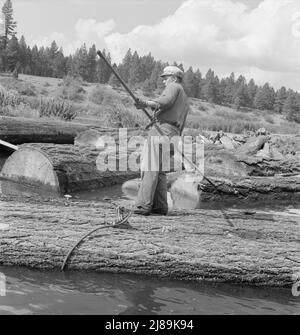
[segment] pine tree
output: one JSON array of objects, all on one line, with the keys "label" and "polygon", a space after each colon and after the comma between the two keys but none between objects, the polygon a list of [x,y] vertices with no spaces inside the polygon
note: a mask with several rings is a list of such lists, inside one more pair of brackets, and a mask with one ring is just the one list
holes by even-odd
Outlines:
[{"label": "pine tree", "polygon": [[26,56],[26,60],[25,67],[23,71],[26,74],[32,74],[32,52],[30,46],[27,46]]},{"label": "pine tree", "polygon": [[258,88],[256,84],[255,83],[254,79],[251,79],[248,84],[246,90],[247,90],[248,102],[248,107],[253,108],[254,106],[254,102],[255,98]]},{"label": "pine tree", "polygon": [[177,67],[183,71],[183,73],[184,71],[185,73],[184,68],[182,63],[178,64],[175,60],[172,65]]},{"label": "pine tree", "polygon": [[247,104],[247,95],[246,86],[244,83],[240,83],[240,85],[236,90],[233,97],[233,104],[236,109],[239,110],[239,108],[243,106],[244,108]]},{"label": "pine tree", "polygon": [[231,105],[233,102],[234,91],[235,83],[235,76],[233,72],[232,72],[229,78],[228,77],[225,79],[226,85],[224,92],[224,101],[226,105]]},{"label": "pine tree", "polygon": [[28,47],[25,40],[24,36],[21,36],[21,38],[19,42],[19,54],[20,60],[19,58],[20,64],[20,72],[25,73],[25,70],[28,65],[29,65],[30,61],[30,56],[28,53]]},{"label": "pine tree", "polygon": [[3,38],[4,48],[5,50],[9,39],[9,37],[13,37],[16,34],[15,29],[17,26],[17,24],[15,20],[14,22],[13,15],[13,9],[11,0],[7,0],[4,4],[2,8],[2,11],[4,15],[5,25],[4,37]]},{"label": "pine tree", "polygon": [[88,81],[91,82],[97,82],[97,52],[96,47],[95,45],[91,45],[93,46],[89,49],[88,56]]},{"label": "pine tree", "polygon": [[68,58],[67,56],[66,63],[66,74],[70,76],[72,75],[74,71],[73,70],[73,58],[71,54]]},{"label": "pine tree", "polygon": [[19,45],[18,40],[14,35],[9,41],[7,45],[6,51],[6,55],[7,59],[6,58],[8,72],[9,71],[14,71],[19,63],[20,58],[19,49]]},{"label": "pine tree", "polygon": [[164,85],[162,77],[160,76],[163,72],[163,69],[168,66],[169,66],[169,63],[161,63],[160,61],[161,65],[161,70],[157,79],[156,85],[157,89],[157,90],[160,94],[165,88],[165,85]]},{"label": "pine tree", "polygon": [[[97,82],[99,82],[103,84],[108,83],[109,80],[111,75],[111,71],[102,58],[99,58],[97,62],[97,72],[96,70],[97,76]],[[106,52],[105,48],[102,52],[103,56],[106,58],[109,63],[111,63],[111,57],[109,52],[106,56]]]},{"label": "pine tree", "polygon": [[34,75],[39,75],[40,73],[40,68],[39,70],[40,64],[39,52],[38,49],[36,45],[34,45],[31,51],[31,74]]},{"label": "pine tree", "polygon": [[50,69],[49,70],[51,74],[49,75],[56,77],[61,78],[64,76],[65,72],[65,62],[63,53],[62,49],[59,49],[55,40],[51,44],[48,54],[48,61]]},{"label": "pine tree", "polygon": [[161,62],[159,61],[158,60],[155,64],[149,79],[150,83],[151,89],[153,92],[156,88],[157,90],[157,84],[159,77],[161,74],[163,70],[163,67]]},{"label": "pine tree", "polygon": [[77,50],[74,56],[73,61],[74,66],[73,71],[74,71],[73,75],[76,76],[78,76],[85,80],[89,79],[88,78],[88,55],[85,43],[81,48]]},{"label": "pine tree", "polygon": [[207,73],[204,81],[204,85],[202,86],[201,95],[204,99],[212,103],[218,103],[219,101],[219,92],[218,90],[219,80],[217,76],[215,78],[214,72],[210,68]]},{"label": "pine tree", "polygon": [[50,49],[49,53],[50,52],[51,61],[52,60],[54,60],[58,54],[59,50],[59,49],[55,40],[51,43]]},{"label": "pine tree", "polygon": [[219,85],[219,90],[220,102],[221,104],[225,104],[225,97],[226,83],[226,79],[224,78],[222,78]]},{"label": "pine tree", "polygon": [[152,72],[154,68],[155,64],[154,58],[152,56],[150,52],[147,56],[143,56],[140,61],[142,70],[142,79],[143,81],[150,78]]},{"label": "pine tree", "polygon": [[52,61],[53,63],[52,57],[52,53],[49,47],[44,48],[46,49],[41,48],[42,69],[42,72],[44,76],[51,77],[53,76],[53,72]]},{"label": "pine tree", "polygon": [[[39,63],[37,67],[39,71],[38,72],[40,76],[48,76],[49,69],[47,55],[47,49],[43,48],[45,47],[40,47],[38,51],[39,57],[38,55]],[[49,51],[49,48],[48,49]]]},{"label": "pine tree", "polygon": [[132,87],[134,87],[137,83],[141,83],[143,80],[144,75],[143,72],[143,68],[141,62],[141,60],[137,52],[135,51],[132,57],[132,62],[129,73],[129,77],[128,84]]},{"label": "pine tree", "polygon": [[129,74],[132,62],[132,53],[130,48],[127,52],[118,69],[119,73],[124,80],[125,80],[127,84],[129,79]]},{"label": "pine tree", "polygon": [[56,55],[56,56],[53,61],[53,76],[57,78],[62,78],[67,74],[66,67],[67,60],[64,56],[62,48],[60,48]]},{"label": "pine tree", "polygon": [[278,90],[277,90],[275,98],[274,111],[278,113],[282,113],[283,111],[283,107],[286,100],[288,96],[288,93],[285,87],[282,87]]},{"label": "pine tree", "polygon": [[275,101],[275,92],[273,88],[271,87],[270,87],[269,83],[266,83],[264,86],[259,88],[255,97],[255,106],[257,109],[264,110],[264,109],[269,110],[273,110]]},{"label": "pine tree", "polygon": [[241,84],[243,86],[247,85],[246,84],[246,80],[244,76],[240,75],[234,84],[233,91],[233,98],[235,94],[238,89],[240,89]]},{"label": "pine tree", "polygon": [[246,85],[246,81],[245,77],[241,76],[239,76],[239,77],[235,83],[234,87],[233,100],[233,105],[234,105],[236,109],[239,109],[242,105],[243,107],[247,106],[248,100],[247,89]]},{"label": "pine tree", "polygon": [[286,116],[287,120],[294,122],[300,123],[300,97],[299,93],[296,93],[291,90],[288,91],[288,96],[283,106],[283,112]]},{"label": "pine tree", "polygon": [[194,75],[194,97],[199,98],[201,97],[201,91],[203,82],[202,81],[202,75],[199,69],[198,68]]},{"label": "pine tree", "polygon": [[184,75],[183,82],[183,86],[187,95],[190,97],[196,97],[197,93],[195,75],[191,66],[185,73]]}]

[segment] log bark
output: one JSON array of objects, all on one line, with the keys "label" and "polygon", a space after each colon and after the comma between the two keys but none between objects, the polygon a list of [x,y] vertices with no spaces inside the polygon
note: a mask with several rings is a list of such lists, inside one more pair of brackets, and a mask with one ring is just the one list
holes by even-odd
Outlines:
[{"label": "log bark", "polygon": [[122,183],[127,180],[139,176],[139,171],[120,171],[118,167],[119,160],[127,159],[127,155],[119,154],[116,159],[116,171],[100,171],[97,165],[97,159],[99,154],[99,150],[82,147],[77,147],[73,145],[57,145],[44,143],[19,146],[19,150],[12,154],[6,161],[1,172],[2,180],[1,185],[2,193],[7,194],[14,194],[21,191],[28,193],[47,193],[51,192],[64,194],[82,190],[96,189]]},{"label": "log bark", "polygon": [[300,156],[287,156],[280,159],[276,159],[268,157],[258,156],[246,156],[237,152],[227,150],[220,148],[205,148],[205,173],[209,175],[229,176],[227,177],[236,176],[260,176],[264,177],[273,176],[277,174],[300,173]]},{"label": "log bark", "polygon": [[274,159],[266,157],[249,156],[245,157],[246,156],[241,156],[237,158],[237,161],[246,165],[250,175],[255,176],[273,176],[277,174],[300,173],[300,157],[288,157],[281,159]]},{"label": "log bark", "polygon": [[[164,278],[191,280],[201,280],[253,285],[291,287],[293,274],[299,271],[300,255],[299,249],[300,235],[299,226],[300,214],[256,212],[252,213],[235,210],[198,210],[188,212],[176,211],[165,217],[149,217],[131,216],[128,227],[102,229],[85,241],[74,251],[67,265],[68,270],[85,270],[101,272],[126,273],[139,274]],[[115,209],[112,205],[104,203],[53,200],[45,203],[32,199],[9,199],[0,197],[0,235],[0,264],[6,266],[23,266],[41,269],[49,269],[60,268],[66,255],[72,246],[88,231],[115,219]]]},{"label": "log bark", "polygon": [[231,201],[234,199],[244,202],[255,201],[266,201],[270,203],[276,200],[285,200],[296,201],[300,200],[300,174],[295,176],[290,176],[260,177],[250,176],[245,178],[241,177],[230,177],[232,178],[211,176],[210,178],[218,187],[220,191],[216,191],[208,182],[204,180],[201,187],[203,191],[201,194],[201,201],[205,202],[206,201],[221,200],[225,201],[227,200]]},{"label": "log bark", "polygon": [[74,144],[75,137],[82,132],[92,129],[95,129],[101,135],[117,135],[119,129],[108,129],[99,127],[92,124],[82,124],[74,122],[68,122],[51,120],[33,119],[14,117],[0,117],[0,139],[14,144],[33,143],[43,143],[66,144]]}]

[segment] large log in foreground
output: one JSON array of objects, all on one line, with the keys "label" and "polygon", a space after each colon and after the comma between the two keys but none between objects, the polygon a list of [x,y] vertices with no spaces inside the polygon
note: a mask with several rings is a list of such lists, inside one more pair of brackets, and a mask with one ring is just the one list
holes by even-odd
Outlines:
[{"label": "large log in foreground", "polygon": [[43,143],[45,144],[33,144],[20,146],[18,151],[14,152],[6,161],[2,169],[0,178],[2,193],[9,194],[21,191],[26,190],[30,193],[42,192],[59,193],[63,194],[83,190],[95,189],[122,183],[139,175],[139,171],[118,171],[118,162],[123,159],[127,159],[127,155],[118,154],[116,158],[116,171],[100,171],[97,165],[97,158],[100,152],[99,150],[82,147],[77,147],[73,145],[57,145]]},{"label": "large log in foreground", "polygon": [[[79,245],[70,258],[66,268],[70,270],[90,270],[99,272],[130,273],[174,279],[215,281],[240,284],[291,287],[293,274],[299,272],[300,256],[299,246],[300,238],[299,224],[300,214],[255,212],[251,214],[236,210],[198,210],[187,212],[176,211],[165,217],[149,217],[131,216],[127,229],[108,227],[99,231]],[[52,269],[61,267],[65,256],[73,245],[90,230],[102,225],[107,220],[112,222],[115,218],[115,207],[106,203],[61,201],[60,200],[44,203],[30,199],[6,199],[0,196],[0,264],[7,266],[23,266],[42,269]]]}]

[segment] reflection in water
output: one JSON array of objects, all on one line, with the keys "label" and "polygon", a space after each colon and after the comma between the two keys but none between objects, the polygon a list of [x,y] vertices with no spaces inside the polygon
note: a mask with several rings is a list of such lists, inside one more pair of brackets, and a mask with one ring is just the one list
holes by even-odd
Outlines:
[{"label": "reflection in water", "polygon": [[142,314],[146,315],[157,314],[273,314],[300,314],[300,300],[293,297],[289,289],[275,289],[253,288],[221,284],[169,281],[134,276],[114,274],[101,274],[81,272],[49,272],[33,271],[22,268],[10,268],[0,267],[0,271],[6,275],[7,281],[7,293],[5,297],[0,297],[0,314],[91,314],[114,315]]}]

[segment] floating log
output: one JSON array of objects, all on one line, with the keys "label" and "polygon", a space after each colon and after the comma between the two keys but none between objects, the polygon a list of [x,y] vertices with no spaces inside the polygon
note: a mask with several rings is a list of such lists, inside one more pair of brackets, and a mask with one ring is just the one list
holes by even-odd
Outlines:
[{"label": "floating log", "polygon": [[75,137],[82,132],[92,129],[97,130],[99,134],[103,135],[110,134],[117,134],[119,129],[104,128],[90,124],[82,124],[74,122],[69,122],[52,120],[34,119],[14,117],[0,117],[0,139],[14,144],[33,143],[43,143],[66,144],[74,144]]},{"label": "floating log", "polygon": [[46,192],[62,194],[69,193],[81,190],[97,189],[102,187],[114,185],[139,176],[139,171],[119,171],[118,166],[118,162],[123,159],[127,159],[127,156],[120,153],[116,159],[116,171],[99,171],[97,164],[97,158],[100,152],[96,149],[92,149],[70,145],[58,145],[46,144],[39,144],[23,145],[6,160],[1,172],[1,185],[2,193],[7,194],[18,192],[23,190],[27,193]]},{"label": "floating log", "polygon": [[[300,200],[300,174],[295,176],[258,177],[235,177],[207,176],[208,179],[216,185],[217,189],[199,175],[187,174],[185,172],[167,173],[167,181],[174,207],[187,209],[196,208],[207,202],[219,201],[226,202],[246,203],[258,201],[263,201],[271,203],[278,200],[282,201],[291,200],[295,202]],[[122,187],[124,193],[132,197],[136,197],[141,181],[140,179],[134,179],[124,183]]]},{"label": "floating log", "polygon": [[[148,217],[132,216],[127,227],[102,229],[83,242],[74,251],[67,264],[68,270],[85,270],[101,272],[138,274],[162,278],[233,283],[247,285],[275,286],[291,288],[293,283],[292,275],[299,271],[300,256],[299,249],[300,234],[299,229],[300,215],[294,212],[288,213],[267,213],[262,211],[252,212],[240,210],[198,210],[189,212],[175,211],[164,217],[152,216]],[[4,266],[23,266],[40,269],[51,269],[60,268],[67,253],[76,242],[89,231],[109,221],[115,220],[115,208],[108,203],[53,200],[46,203],[31,199],[8,199],[0,196],[0,221],[1,225],[0,254],[0,264]]]}]

